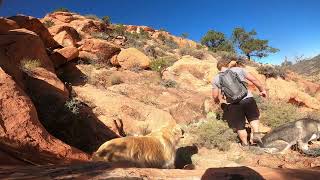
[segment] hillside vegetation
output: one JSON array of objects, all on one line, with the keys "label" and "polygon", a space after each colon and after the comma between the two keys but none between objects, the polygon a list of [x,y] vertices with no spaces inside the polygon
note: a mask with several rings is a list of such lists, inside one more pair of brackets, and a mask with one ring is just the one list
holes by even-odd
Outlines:
[{"label": "hillside vegetation", "polygon": [[[276,157],[268,154],[257,154],[243,150],[239,147],[236,135],[221,118],[221,111],[218,106],[213,104],[211,94],[211,81],[218,72],[217,63],[222,56],[235,57],[234,52],[225,52],[226,49],[233,49],[230,44],[232,40],[217,32],[211,31],[208,35],[221,38],[223,43],[217,48],[210,37],[205,38],[202,44],[186,39],[187,33],[180,37],[173,35],[166,31],[144,26],[113,24],[107,15],[102,19],[94,15],[80,15],[62,8],[39,19],[33,17],[21,15],[0,19],[0,94],[1,104],[0,135],[1,139],[0,146],[1,158],[12,160],[13,164],[26,164],[41,165],[75,163],[91,161],[91,154],[105,141],[124,136],[139,136],[147,134],[171,123],[178,123],[186,130],[185,138],[178,146],[179,148],[196,147],[195,153],[182,151],[181,157],[194,164],[196,168],[206,169],[212,167],[239,166],[257,166],[302,168],[320,165],[319,158],[307,157],[292,149],[287,156]],[[303,79],[300,75],[288,72],[275,66],[260,65],[247,59],[239,60],[238,64],[254,75],[267,87],[270,99],[257,98],[261,113],[261,132],[267,132],[273,128],[302,117],[319,118],[320,100],[320,85]],[[269,41],[257,39],[255,30],[248,32],[241,28],[237,28],[234,33],[236,44],[247,44],[242,50],[247,57],[264,57],[278,50],[267,45]],[[305,69],[317,64],[317,60],[313,60],[304,65]],[[256,95],[259,91],[249,82],[248,87]],[[299,69],[298,64],[291,67]],[[8,165],[3,160],[0,164]],[[261,51],[260,45],[266,48]],[[311,74],[316,73],[316,69]]]}]

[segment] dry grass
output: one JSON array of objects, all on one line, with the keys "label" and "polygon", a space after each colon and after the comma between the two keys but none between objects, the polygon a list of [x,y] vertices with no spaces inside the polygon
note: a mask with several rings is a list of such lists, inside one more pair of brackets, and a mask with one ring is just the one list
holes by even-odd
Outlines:
[{"label": "dry grass", "polygon": [[38,67],[41,67],[41,61],[37,59],[24,59],[21,61],[20,68],[23,70],[21,71],[28,72],[32,72],[32,70]]},{"label": "dry grass", "polygon": [[209,149],[216,148],[222,151],[226,151],[230,149],[230,146],[231,142],[235,142],[237,139],[237,135],[233,131],[233,130],[229,128],[226,122],[218,120],[206,120],[197,125],[190,125],[189,128],[189,133],[194,135],[196,144],[203,146]]},{"label": "dry grass", "polygon": [[204,51],[195,49],[190,47],[185,47],[180,49],[179,48],[179,53],[181,56],[188,55],[192,56],[198,59],[202,59],[206,56],[205,55]]},{"label": "dry grass", "polygon": [[257,101],[260,111],[261,114],[260,119],[262,123],[272,128],[278,127],[279,126],[288,122],[294,121],[296,120],[304,117],[304,114],[299,112],[298,107],[280,100],[274,100],[268,99],[270,100],[265,100],[259,97],[254,97]]}]

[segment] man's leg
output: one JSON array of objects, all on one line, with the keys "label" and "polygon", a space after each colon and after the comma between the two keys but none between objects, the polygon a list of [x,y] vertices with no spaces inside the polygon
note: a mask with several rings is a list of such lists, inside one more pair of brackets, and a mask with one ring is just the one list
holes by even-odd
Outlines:
[{"label": "man's leg", "polygon": [[248,137],[247,131],[244,129],[240,130],[237,130],[238,135],[241,141],[241,144],[244,145],[248,145],[247,137]]},{"label": "man's leg", "polygon": [[250,122],[251,129],[250,138],[250,143],[253,144],[253,140],[254,138],[253,137],[254,133],[258,133],[259,131],[259,120],[253,120],[251,121]]}]

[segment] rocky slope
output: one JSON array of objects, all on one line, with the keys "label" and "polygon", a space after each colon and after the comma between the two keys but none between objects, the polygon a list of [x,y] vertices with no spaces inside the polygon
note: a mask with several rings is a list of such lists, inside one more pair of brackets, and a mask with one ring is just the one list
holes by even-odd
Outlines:
[{"label": "rocky slope", "polygon": [[294,169],[287,169],[256,167],[235,167],[215,168],[211,168],[200,170],[184,170],[152,169],[140,168],[142,169],[132,168],[117,168],[104,163],[86,163],[79,165],[75,165],[32,167],[17,167],[14,169],[6,167],[0,167],[0,178],[13,179],[127,179],[141,180],[154,179],[176,180],[180,179],[189,180],[208,180],[217,179],[221,180],[238,179],[264,179],[268,180],[279,179],[290,179],[294,180],[305,179],[312,179],[318,176],[320,171],[319,168],[305,169],[296,170]]},{"label": "rocky slope", "polygon": [[[219,56],[208,51],[195,42],[144,26],[127,25],[123,26],[106,24],[99,19],[68,12],[55,12],[47,15],[42,19],[22,15],[6,18],[0,18],[0,108],[0,136],[1,140],[0,157],[2,165],[16,165],[33,164],[40,165],[70,163],[82,161],[90,161],[90,154],[106,141],[124,135],[143,135],[155,130],[171,122],[176,122],[184,126],[188,126],[201,120],[207,119],[209,114],[215,112],[216,107],[211,103],[211,79],[217,74],[216,65]],[[199,179],[204,173],[206,178],[213,176],[233,176],[233,170],[237,171],[236,176],[242,176],[242,170],[232,169],[216,169],[217,175],[207,174],[204,170],[211,167],[236,166],[259,166],[291,168],[301,168],[319,166],[319,158],[305,157],[295,151],[290,153],[292,158],[253,154],[243,151],[234,143],[229,153],[201,148],[193,160],[197,171],[177,170],[131,169],[110,169],[109,165],[99,163],[75,166],[46,166],[11,169],[1,169],[0,177],[19,178],[23,177],[38,178],[47,177],[62,178],[75,169],[80,172],[71,176],[81,178],[91,177],[100,178],[110,177],[165,178],[183,178],[191,176]],[[247,70],[256,75],[269,89],[270,99],[295,104],[298,108],[299,113],[320,111],[320,85],[309,81],[294,73],[290,74],[286,80],[265,77],[257,72],[256,67],[246,66]],[[314,170],[302,170],[251,168],[265,178],[280,177],[284,179],[294,172],[299,176],[318,173]],[[187,139],[179,146],[189,146],[197,142]],[[115,122],[123,121],[123,129],[119,129]],[[250,176],[250,168],[244,171],[245,176]],[[218,156],[213,161],[211,157],[213,153]],[[93,170],[91,174],[85,173],[89,169]],[[241,157],[245,157],[246,161],[240,161]],[[256,90],[249,84],[252,90]]]},{"label": "rocky slope", "polygon": [[319,55],[307,60],[303,60],[298,62],[294,64],[289,66],[288,68],[293,71],[301,75],[303,75],[307,77],[309,79],[315,82],[320,82],[320,55]]}]

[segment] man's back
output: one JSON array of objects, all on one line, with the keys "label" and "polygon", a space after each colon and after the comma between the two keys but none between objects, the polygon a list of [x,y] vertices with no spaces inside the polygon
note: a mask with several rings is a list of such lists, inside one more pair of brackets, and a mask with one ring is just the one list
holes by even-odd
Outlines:
[{"label": "man's back", "polygon": [[[233,67],[228,70],[231,70],[233,72],[235,72],[238,76],[240,80],[240,81],[245,82],[246,80],[247,73],[244,68],[238,67]],[[212,82],[212,85],[213,89],[216,88],[221,89],[220,77],[221,73],[217,74],[214,78]],[[253,97],[252,93],[249,90],[247,94],[243,99],[245,99],[251,97]],[[226,68],[224,71],[221,72],[223,72],[227,70]]]}]

